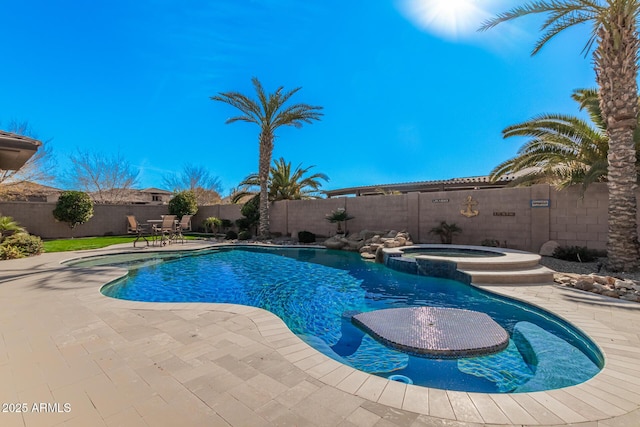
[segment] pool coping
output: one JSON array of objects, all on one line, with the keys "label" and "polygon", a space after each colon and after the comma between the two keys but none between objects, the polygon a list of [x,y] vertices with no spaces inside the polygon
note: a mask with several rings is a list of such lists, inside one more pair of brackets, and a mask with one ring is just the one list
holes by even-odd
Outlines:
[{"label": "pool coping", "polygon": [[[45,387],[55,397],[56,387],[43,370],[41,380],[33,379],[33,387],[21,391],[17,372],[23,372],[30,359],[19,356],[25,351],[16,349],[11,343],[39,333],[37,327],[39,314],[50,299],[71,312],[55,312],[62,324],[73,321],[73,307],[90,315],[98,314],[100,326],[108,329],[108,335],[118,330],[117,322],[105,313],[115,312],[125,317],[141,312],[168,312],[196,321],[210,313],[237,315],[237,324],[225,332],[249,346],[254,342],[275,358],[277,353],[292,369],[303,373],[307,379],[299,383],[322,390],[323,395],[315,397],[321,407],[329,406],[323,399],[354,403],[349,408],[329,409],[340,414],[341,420],[356,425],[369,425],[367,420],[400,410],[412,415],[405,418],[427,420],[435,418],[469,424],[522,425],[555,425],[606,421],[607,425],[640,425],[640,367],[636,366],[640,355],[640,338],[637,332],[640,321],[640,304],[617,300],[554,285],[478,286],[485,289],[533,304],[550,311],[584,331],[598,346],[605,357],[605,366],[599,374],[585,383],[557,390],[516,394],[494,394],[448,391],[404,384],[357,371],[320,353],[295,336],[278,317],[260,308],[214,303],[150,303],[114,300],[99,293],[100,286],[123,276],[124,270],[111,267],[89,269],[64,266],[59,263],[71,257],[142,251],[146,249],[117,245],[108,249],[59,254],[49,254],[20,260],[2,261],[0,275],[0,318],[10,325],[12,319],[22,319],[22,332],[18,338],[2,321],[0,349],[0,376],[10,370],[12,379],[0,387],[3,402],[15,399],[38,401]],[[199,411],[208,413],[207,423],[219,416],[229,425],[243,425],[243,421],[234,421],[233,416],[225,411],[240,404],[269,425],[272,420],[261,412],[268,405],[284,405],[279,397],[299,393],[297,384],[257,408],[235,395],[233,402],[226,391],[212,399]],[[55,414],[52,425],[76,422],[80,425],[95,416],[105,425],[119,413],[148,422],[155,414],[144,414],[143,406],[113,404],[113,414],[98,407],[92,399],[94,412],[88,407],[87,414]],[[56,342],[51,354],[65,358],[67,349],[78,345],[88,353],[84,357],[92,361],[89,349],[96,341],[77,343],[78,337],[67,347],[62,337],[50,332],[42,340]],[[127,340],[116,333],[111,340],[133,352]],[[181,247],[190,250],[216,246],[205,243],[189,243]],[[32,314],[15,308],[37,303]],[[288,416],[307,416],[299,409],[290,409]],[[34,414],[23,414],[20,421],[27,424]],[[36,355],[32,355],[40,367],[47,363]],[[168,368],[172,377],[180,382],[180,375]],[[120,380],[109,377],[112,385],[121,386]],[[205,337],[202,345],[212,346],[212,340]],[[0,420],[13,420],[10,415],[0,414]],[[145,327],[139,327],[138,335],[145,337]],[[114,351],[106,342],[101,351]],[[411,425],[395,420],[395,425]],[[270,371],[268,362],[261,370]],[[82,382],[80,390],[90,387]],[[312,413],[304,419],[315,420]]]}]

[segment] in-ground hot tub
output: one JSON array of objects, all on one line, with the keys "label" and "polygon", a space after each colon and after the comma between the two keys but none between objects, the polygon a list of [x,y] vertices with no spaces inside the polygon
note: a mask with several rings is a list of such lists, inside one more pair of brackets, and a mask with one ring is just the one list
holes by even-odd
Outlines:
[{"label": "in-ground hot tub", "polygon": [[406,247],[384,249],[384,262],[386,266],[395,270],[413,274],[453,279],[466,283],[504,284],[547,283],[553,281],[553,271],[544,267],[539,264],[541,257],[536,254],[512,249],[492,247],[437,244],[423,244]]},{"label": "in-ground hot tub", "polygon": [[506,256],[506,254],[498,250],[499,248],[492,250],[479,249],[471,247],[451,247],[451,245],[444,246],[430,245],[428,247],[420,246],[413,246],[405,248],[401,248],[404,257],[429,256],[452,258],[472,258],[495,257],[499,257]]}]

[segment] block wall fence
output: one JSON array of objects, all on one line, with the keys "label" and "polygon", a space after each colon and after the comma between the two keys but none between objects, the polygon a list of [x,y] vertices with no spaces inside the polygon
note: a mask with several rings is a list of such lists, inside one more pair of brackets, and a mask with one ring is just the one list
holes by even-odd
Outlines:
[{"label": "block wall fence", "polygon": [[[549,240],[555,240],[562,245],[577,245],[597,249],[606,249],[608,194],[606,184],[593,184],[582,196],[578,187],[558,191],[545,184],[531,187],[451,191],[311,200],[281,201],[272,204],[270,212],[270,226],[273,233],[297,236],[298,231],[306,230],[325,237],[335,234],[336,225],[326,221],[325,215],[337,208],[345,208],[354,218],[346,223],[347,230],[353,232],[364,230],[407,230],[416,243],[439,243],[438,237],[429,232],[442,221],[454,223],[462,229],[462,233],[454,237],[453,243],[478,245],[485,239],[497,240],[504,246],[516,249],[538,252],[542,244]],[[73,230],[76,237],[126,234],[126,215],[135,215],[140,222],[168,213],[167,206],[131,205],[95,205],[93,219]],[[72,236],[66,224],[55,222],[52,213],[55,203],[17,202],[0,202],[0,214],[12,217],[31,233],[46,239]],[[194,229],[199,228],[207,217],[213,216],[234,221],[241,217],[240,206],[236,205],[201,206],[192,221]],[[478,215],[467,217],[461,212],[474,212]]]}]

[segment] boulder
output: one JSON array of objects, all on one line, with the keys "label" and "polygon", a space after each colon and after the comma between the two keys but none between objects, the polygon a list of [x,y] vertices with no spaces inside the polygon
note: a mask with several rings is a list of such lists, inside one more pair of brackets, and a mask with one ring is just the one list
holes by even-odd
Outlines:
[{"label": "boulder", "polygon": [[590,291],[594,288],[594,284],[593,280],[589,281],[590,280],[578,279],[574,285],[575,288],[578,289],[586,291]]},{"label": "boulder", "polygon": [[367,259],[374,260],[376,259],[376,255],[371,253],[365,252],[361,253],[361,255],[362,259]]},{"label": "boulder", "polygon": [[343,248],[346,244],[341,240],[343,239],[337,236],[335,236],[328,239],[322,244],[329,249],[337,249],[339,250]]},{"label": "boulder", "polygon": [[550,240],[543,244],[540,249],[539,254],[543,256],[552,256],[555,249],[559,247],[560,246],[558,242],[553,240]]}]

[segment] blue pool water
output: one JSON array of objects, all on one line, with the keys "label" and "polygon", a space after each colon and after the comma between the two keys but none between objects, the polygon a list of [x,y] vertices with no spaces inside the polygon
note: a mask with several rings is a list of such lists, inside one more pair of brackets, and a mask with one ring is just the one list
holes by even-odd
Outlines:
[{"label": "blue pool water", "polygon": [[[240,304],[264,308],[279,316],[295,334],[323,353],[352,367],[387,378],[393,375],[409,378],[414,384],[444,389],[483,392],[520,392],[559,388],[583,382],[595,375],[603,365],[602,357],[594,344],[581,333],[553,315],[531,306],[497,296],[468,285],[451,280],[411,275],[395,271],[378,264],[362,261],[358,254],[306,248],[223,248],[197,255],[177,255],[173,258],[155,260],[150,253],[142,262],[138,260],[133,264],[125,259],[108,261],[89,260],[89,264],[111,264],[127,266],[131,270],[126,278],[103,287],[102,292],[108,296],[129,300],[163,302],[212,302]],[[500,353],[485,356],[454,359],[435,359],[416,356],[395,350],[380,343],[352,324],[350,317],[355,313],[380,309],[418,306],[450,307],[485,312],[510,333],[511,339],[508,347]]]}]

